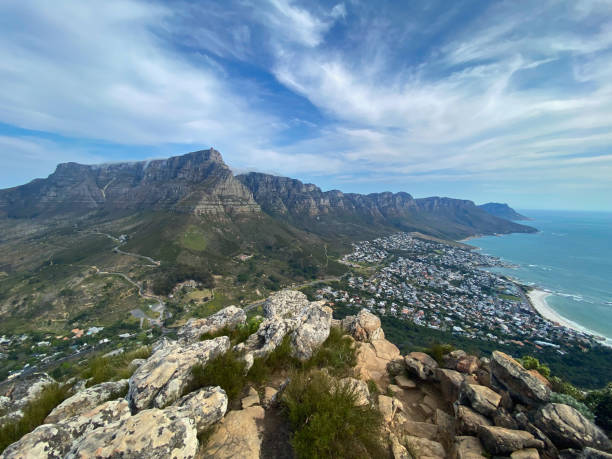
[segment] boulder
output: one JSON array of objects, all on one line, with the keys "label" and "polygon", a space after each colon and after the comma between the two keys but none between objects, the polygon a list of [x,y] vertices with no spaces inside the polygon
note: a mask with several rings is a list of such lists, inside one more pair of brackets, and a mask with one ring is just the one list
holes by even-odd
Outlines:
[{"label": "boulder", "polygon": [[588,447],[586,447],[581,453],[581,459],[612,459],[612,454],[608,453]]},{"label": "boulder", "polygon": [[62,420],[88,411],[92,409],[106,401],[124,396],[128,388],[128,379],[106,382],[87,388],[66,399],[51,411],[44,421],[47,424],[57,423]]},{"label": "boulder", "polygon": [[402,438],[404,443],[410,446],[409,450],[412,449],[417,451],[418,457],[420,459],[437,459],[446,457],[446,453],[444,447],[440,443],[424,438],[408,435],[407,435]]},{"label": "boulder", "polygon": [[486,416],[491,416],[496,413],[501,400],[501,396],[487,387],[473,384],[463,384],[461,387],[459,399],[460,403],[468,404],[476,411]]},{"label": "boulder", "polygon": [[263,435],[263,420],[265,413],[264,409],[260,406],[252,406],[247,409],[229,412],[218,425],[217,430],[211,435],[203,453],[203,457],[213,457],[217,459],[228,459],[232,458],[251,459],[259,459],[261,450],[261,446]]},{"label": "boulder", "polygon": [[525,448],[527,449],[522,449],[511,453],[510,456],[511,459],[540,459],[540,456],[538,450],[534,448]]},{"label": "boulder", "polygon": [[399,358],[392,359],[387,365],[387,372],[390,376],[394,377],[398,375],[404,375],[406,367],[403,359],[400,354]]},{"label": "boulder", "polygon": [[435,377],[440,383],[440,388],[447,401],[451,403],[455,402],[459,398],[460,390],[464,380],[462,374],[454,370],[437,368],[435,371]]},{"label": "boulder", "polygon": [[246,322],[246,314],[244,310],[235,306],[229,306],[206,318],[196,319],[195,318],[189,319],[187,323],[178,330],[178,336],[181,341],[186,342],[196,342],[203,334],[212,334],[216,333],[224,328],[232,329],[238,327]]},{"label": "boulder", "polygon": [[485,448],[489,453],[501,455],[507,455],[515,451],[527,448],[541,448],[545,445],[539,440],[535,439],[531,433],[524,431],[507,429],[502,427],[482,426],[479,429],[478,435]]},{"label": "boulder", "polygon": [[606,451],[612,450],[612,444],[603,431],[574,408],[564,404],[554,403],[550,403],[540,408],[535,415],[534,420],[534,424],[546,434],[558,448],[580,448],[589,447]]},{"label": "boulder", "polygon": [[265,318],[274,318],[279,319],[292,318],[300,314],[303,310],[309,306],[309,302],[305,294],[301,292],[293,290],[281,290],[281,291],[274,293],[266,299],[263,305],[263,314]]},{"label": "boulder", "polygon": [[477,437],[471,436],[456,436],[454,442],[451,457],[454,459],[479,459],[484,458],[484,450],[480,441]]},{"label": "boulder", "polygon": [[384,420],[384,422],[388,424],[392,422],[398,410],[403,411],[404,407],[400,400],[390,397],[383,395],[378,395],[378,406]]},{"label": "boulder", "polygon": [[391,451],[393,459],[414,459],[407,450],[404,445],[401,444],[398,439],[397,436],[392,433],[389,434],[389,439],[391,447]]},{"label": "boulder", "polygon": [[379,358],[384,359],[388,361],[393,361],[401,356],[400,352],[396,345],[385,339],[372,339],[371,343],[374,348],[376,354]]},{"label": "boulder", "polygon": [[395,381],[397,385],[403,389],[415,389],[417,386],[415,382],[404,375],[399,375],[395,377]]},{"label": "boulder", "polygon": [[479,358],[473,355],[468,355],[459,359],[456,364],[455,369],[460,372],[468,374],[473,374],[478,370],[479,366]]},{"label": "boulder", "polygon": [[294,356],[302,361],[310,359],[317,348],[319,348],[328,337],[330,333],[332,314],[332,309],[328,307],[319,305],[313,305],[308,311],[300,326],[296,328],[292,334],[291,342]]},{"label": "boulder", "polygon": [[197,342],[182,346],[177,344],[168,345],[155,352],[147,361],[134,372],[129,381],[129,389],[127,397],[133,412],[137,412],[152,407],[162,408],[171,404],[180,398],[183,391],[191,381],[191,371],[194,365],[198,364],[205,365],[210,360],[229,351],[230,341],[227,335],[210,340]]},{"label": "boulder", "polygon": [[511,414],[507,410],[500,406],[492,416],[493,421],[495,426],[503,427],[516,430],[520,428],[517,423]]},{"label": "boulder", "polygon": [[481,426],[490,426],[493,424],[489,419],[466,406],[460,405],[455,405],[456,431],[461,435],[477,435]]},{"label": "boulder", "polygon": [[64,420],[56,424],[43,424],[24,436],[18,441],[7,447],[0,457],[5,458],[31,458],[35,457],[56,458],[63,458],[70,450],[76,440],[87,433],[104,426],[127,419],[131,416],[128,404],[125,400],[113,400],[105,403],[93,409]]},{"label": "boulder", "polygon": [[140,458],[144,457],[158,459],[171,457],[179,459],[195,457],[198,447],[197,433],[194,421],[185,415],[179,407],[170,407],[162,410],[156,408],[143,411],[122,421],[116,422],[94,430],[77,440],[65,458],[69,459],[98,458]]},{"label": "boulder", "polygon": [[47,386],[56,382],[52,377],[45,373],[37,372],[15,380],[9,387],[4,394],[11,402],[4,402],[5,406],[5,410],[14,412],[22,409],[32,400],[39,396],[43,389]]},{"label": "boulder", "polygon": [[343,329],[353,336],[357,341],[368,342],[378,339],[384,339],[384,333],[381,327],[380,319],[375,315],[371,313],[366,309],[362,309],[356,316],[347,316],[342,321],[342,325]]},{"label": "boulder", "polygon": [[417,422],[409,420],[405,420],[399,427],[394,430],[400,430],[406,434],[418,437],[436,441],[438,438],[440,433],[439,428],[436,424],[433,424],[425,422]]},{"label": "boulder", "polygon": [[362,406],[370,404],[370,393],[367,385],[364,381],[350,377],[347,377],[340,380],[339,383],[340,387],[346,388],[350,391],[356,395],[355,404],[358,406]]},{"label": "boulder", "polygon": [[435,377],[435,371],[438,366],[437,362],[433,358],[426,354],[421,352],[412,352],[403,358],[409,372],[422,380],[433,380]]},{"label": "boulder", "polygon": [[189,417],[194,421],[197,432],[201,433],[209,427],[220,420],[226,414],[228,403],[228,398],[225,392],[222,388],[217,386],[213,387],[206,387],[188,394],[177,401],[174,405],[182,411],[184,417]]},{"label": "boulder", "polygon": [[550,397],[550,389],[538,378],[528,371],[524,369],[522,365],[505,353],[498,351],[492,352],[491,366],[491,370],[495,381],[501,384],[503,388],[507,389],[510,393],[512,397],[528,405],[535,405],[547,402]]}]

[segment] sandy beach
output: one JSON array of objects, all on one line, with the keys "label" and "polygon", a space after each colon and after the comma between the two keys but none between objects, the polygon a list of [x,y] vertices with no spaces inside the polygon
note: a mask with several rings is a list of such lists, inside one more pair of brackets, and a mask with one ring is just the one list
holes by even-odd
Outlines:
[{"label": "sandy beach", "polygon": [[527,295],[532,305],[541,316],[550,321],[574,330],[591,335],[598,338],[604,344],[612,347],[612,341],[604,338],[599,334],[592,331],[560,315],[550,307],[545,299],[553,294],[539,289],[535,289],[530,291]]}]

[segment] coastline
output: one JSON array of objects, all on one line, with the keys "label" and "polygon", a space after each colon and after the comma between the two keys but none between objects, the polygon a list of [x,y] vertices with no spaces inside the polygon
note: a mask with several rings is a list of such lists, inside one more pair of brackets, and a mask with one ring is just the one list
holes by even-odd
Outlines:
[{"label": "coastline", "polygon": [[600,343],[609,347],[612,347],[612,340],[582,326],[562,316],[549,306],[546,300],[546,298],[552,295],[552,293],[535,288],[527,293],[528,300],[537,313],[545,319],[549,321],[581,333],[587,334],[595,338]]}]

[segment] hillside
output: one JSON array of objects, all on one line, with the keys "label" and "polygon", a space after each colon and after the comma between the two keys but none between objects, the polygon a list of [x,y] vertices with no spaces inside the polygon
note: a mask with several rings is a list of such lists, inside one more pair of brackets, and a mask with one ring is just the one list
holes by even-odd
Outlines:
[{"label": "hillside", "polygon": [[529,220],[529,218],[525,216],[520,214],[506,204],[504,203],[495,203],[491,202],[477,206],[486,212],[494,216],[508,220],[516,221],[517,220]]}]

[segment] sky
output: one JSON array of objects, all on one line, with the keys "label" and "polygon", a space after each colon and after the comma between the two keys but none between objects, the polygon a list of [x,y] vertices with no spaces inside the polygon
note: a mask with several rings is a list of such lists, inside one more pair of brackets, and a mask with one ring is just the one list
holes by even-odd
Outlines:
[{"label": "sky", "polygon": [[330,189],[354,192],[406,191],[416,197],[447,196],[480,202],[506,202],[519,209],[572,209],[612,211],[612,2],[591,0],[547,1],[386,0],[303,1],[279,0],[168,1],[116,0],[1,0],[0,5],[0,188],[15,186],[52,173],[59,162],[75,161],[88,164],[161,158],[214,147],[237,173],[251,170],[289,176]]}]

